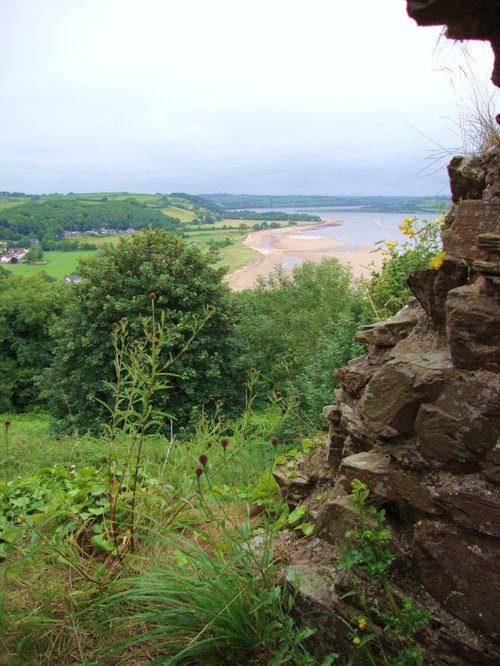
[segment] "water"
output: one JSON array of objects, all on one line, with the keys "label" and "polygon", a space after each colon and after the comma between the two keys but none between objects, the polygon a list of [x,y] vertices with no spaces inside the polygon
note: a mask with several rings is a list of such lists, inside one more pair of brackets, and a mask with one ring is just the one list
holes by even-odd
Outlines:
[{"label": "water", "polygon": [[[412,215],[406,215],[398,213],[375,213],[357,210],[341,211],[331,208],[315,209],[300,209],[311,214],[318,214],[322,217],[335,218],[342,222],[341,226],[320,227],[322,228],[302,232],[304,236],[328,236],[345,244],[348,249],[356,249],[363,246],[375,246],[378,241],[385,240],[393,240],[402,243],[409,240],[401,232],[398,227],[406,216],[412,218]],[[428,220],[435,220],[439,214],[425,215]]]}]

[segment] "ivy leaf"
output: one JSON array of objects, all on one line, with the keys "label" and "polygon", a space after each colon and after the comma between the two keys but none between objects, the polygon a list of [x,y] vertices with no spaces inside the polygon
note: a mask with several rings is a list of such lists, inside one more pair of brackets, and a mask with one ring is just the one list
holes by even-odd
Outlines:
[{"label": "ivy leaf", "polygon": [[289,515],[287,521],[289,525],[292,525],[304,517],[307,512],[307,506],[303,504],[295,508]]},{"label": "ivy leaf", "polygon": [[114,552],[115,547],[112,541],[107,538],[102,534],[97,534],[90,539],[91,545],[99,551],[110,554]]}]

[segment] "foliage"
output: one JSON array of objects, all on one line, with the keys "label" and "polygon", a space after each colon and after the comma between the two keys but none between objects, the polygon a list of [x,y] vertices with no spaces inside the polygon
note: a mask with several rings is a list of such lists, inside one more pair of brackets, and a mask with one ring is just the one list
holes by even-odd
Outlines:
[{"label": "foliage", "polygon": [[500,143],[500,129],[496,121],[496,108],[498,100],[498,90],[488,81],[480,81],[474,69],[473,60],[468,53],[466,46],[461,45],[463,64],[458,67],[456,71],[446,67],[444,71],[448,73],[455,97],[456,112],[452,121],[456,134],[461,144],[452,150],[446,150],[439,146],[434,152],[433,162],[437,161],[444,156],[459,153],[470,157],[483,155],[490,149]]},{"label": "foliage", "polygon": [[318,215],[313,215],[305,213],[288,213],[280,211],[270,211],[260,212],[249,210],[230,210],[224,212],[224,218],[231,220],[253,220],[276,221],[297,221],[320,222],[322,218]]},{"label": "foliage", "polygon": [[[394,556],[390,550],[391,533],[385,526],[385,512],[367,504],[369,497],[369,488],[356,478],[352,483],[352,506],[356,511],[359,525],[345,534],[351,545],[341,547],[340,567],[352,572],[351,579],[353,590],[364,610],[366,616],[361,616],[351,628],[354,648],[349,663],[366,663],[393,666],[423,666],[422,652],[412,641],[415,634],[430,622],[430,612],[422,608],[416,608],[409,597],[399,604],[392,593],[389,582],[389,572]],[[400,651],[394,656],[388,656],[376,628],[379,622],[384,622],[384,631],[391,639],[393,646],[401,645]],[[366,578],[380,587],[385,597],[385,607],[381,607],[377,601],[370,600],[364,591],[366,587]],[[360,580],[359,575],[365,576]]]},{"label": "foliage", "polygon": [[44,254],[42,249],[39,245],[35,245],[28,251],[23,260],[27,263],[33,263],[42,262],[44,259]]},{"label": "foliage", "polygon": [[361,206],[365,210],[375,212],[395,212],[405,214],[412,214],[422,212],[437,212],[441,206],[449,201],[449,197],[442,196],[434,197],[380,196],[335,196],[313,195],[262,195],[230,194],[211,194],[205,196],[226,209],[293,208],[305,208],[312,207],[316,208],[343,207]]},{"label": "foliage", "polygon": [[[179,564],[163,563],[161,567],[150,567],[142,575],[122,580],[116,587],[120,590],[102,600],[106,613],[118,603],[127,609],[126,615],[115,620],[132,635],[112,648],[127,649],[127,662],[147,651],[153,663],[172,664],[203,664],[217,666],[224,664],[265,664],[277,666],[284,663],[305,665],[317,663],[307,653],[301,642],[312,632],[297,629],[285,611],[291,607],[292,601],[277,582],[273,554],[268,535],[264,536],[264,545],[257,554],[250,545],[250,525],[244,522],[238,534],[231,536],[226,532],[219,534],[219,546],[212,554],[191,542],[163,539],[170,548],[175,550]],[[217,544],[217,540],[204,534],[210,548]],[[227,541],[224,548],[222,536]]]},{"label": "foliage", "polygon": [[53,341],[49,332],[52,325],[64,307],[67,293],[67,289],[42,272],[28,278],[5,272],[0,279],[0,348],[2,352],[0,359],[0,373],[2,380],[0,387],[0,411],[23,410],[39,402],[38,392],[33,379],[50,363]]},{"label": "foliage", "polygon": [[[115,543],[111,538],[111,526],[120,544],[130,530],[129,520],[134,490],[126,485],[120,472],[116,472],[117,482],[114,492],[110,493],[107,470],[90,467],[68,469],[57,466],[41,468],[36,474],[17,478],[0,484],[0,559],[4,558],[9,548],[13,548],[27,534],[36,533],[45,540],[58,543],[63,539],[75,540],[80,547],[114,555],[118,554]],[[157,484],[157,480],[141,473],[138,477],[136,494],[146,495],[151,488]],[[156,493],[156,504],[163,503],[162,497]]]},{"label": "foliage", "polygon": [[241,305],[237,331],[239,338],[246,346],[247,365],[259,368],[270,387],[285,392],[288,396],[299,395],[302,411],[316,424],[322,423],[321,412],[323,405],[331,401],[334,384],[331,374],[359,351],[359,347],[352,341],[355,331],[368,315],[362,292],[349,270],[332,258],[327,258],[318,263],[306,262],[289,273],[280,265],[266,279],[260,279],[255,289],[237,294],[233,297]]},{"label": "foliage", "polygon": [[441,249],[441,231],[445,217],[439,217],[435,221],[419,220],[415,218],[405,218],[399,227],[402,232],[409,240],[400,245],[397,241],[383,241],[378,248],[384,257],[381,269],[373,272],[367,286],[369,297],[376,316],[380,319],[384,319],[398,312],[410,299],[411,293],[406,283],[406,277],[409,271],[429,267],[438,270],[444,258],[444,253]]},{"label": "foliage", "polygon": [[109,402],[109,382],[113,380],[113,351],[110,335],[113,323],[128,318],[128,336],[142,336],[142,318],[150,313],[151,297],[155,297],[155,307],[169,331],[168,344],[162,349],[165,357],[177,355],[209,308],[213,311],[210,320],[184,356],[176,362],[170,389],[161,397],[165,409],[177,422],[176,429],[187,424],[193,404],[208,404],[218,398],[234,395],[235,389],[231,379],[233,350],[236,344],[232,339],[233,315],[228,296],[228,289],[222,282],[222,272],[212,268],[201,253],[178,238],[160,230],[149,230],[130,239],[121,239],[118,245],[104,247],[102,256],[82,261],[78,270],[84,279],[74,287],[72,299],[53,331],[56,340],[54,364],[45,374],[45,393],[52,413],[65,429],[97,430],[105,414],[102,402]]},{"label": "foliage", "polygon": [[[113,332],[117,364],[116,399],[111,407],[111,466],[103,469],[55,466],[6,483],[1,489],[0,511],[7,562],[4,589],[8,594],[3,614],[7,652],[15,645],[17,654],[28,663],[71,663],[71,651],[84,655],[89,663],[136,663],[144,658],[150,663],[252,664],[318,666],[318,662],[308,652],[304,643],[313,631],[296,627],[289,613],[294,601],[279,581],[271,541],[276,527],[268,510],[260,521],[249,520],[249,501],[273,497],[276,516],[283,516],[286,506],[275,484],[251,481],[269,472],[276,448],[269,434],[274,424],[263,427],[253,410],[258,373],[249,373],[245,409],[237,421],[224,419],[220,402],[212,417],[202,412],[191,443],[170,442],[155,478],[141,470],[136,480],[136,462],[130,463],[130,441],[147,432],[156,417],[149,401],[152,391],[145,386],[142,394],[142,367],[132,367],[134,354],[127,354],[128,322],[120,322]],[[159,327],[149,322],[147,343],[142,349],[132,346],[142,359],[152,352],[153,340],[164,345]],[[286,511],[286,524],[299,527],[304,511]],[[278,419],[285,417],[279,408],[280,398],[275,396],[271,403]],[[23,551],[24,569],[15,568],[16,550]],[[42,587],[37,586],[40,570],[47,570]],[[151,374],[159,376],[154,359],[150,359]],[[140,504],[134,504],[134,488],[140,489]],[[124,548],[134,533],[135,549]],[[203,465],[202,480],[195,468],[195,464]],[[25,598],[17,599],[20,580]],[[326,666],[333,662],[333,654],[321,663]],[[160,376],[156,389],[169,378]],[[32,545],[26,549],[28,534]]]},{"label": "foliage", "polygon": [[[115,230],[124,230],[128,228],[144,229],[150,226],[174,231],[180,224],[178,220],[164,215],[159,210],[148,207],[134,199],[115,201],[86,202],[64,197],[53,197],[48,199],[27,202],[10,208],[0,210],[0,238],[7,240],[16,240],[34,238],[48,242],[62,237],[64,231],[84,232],[104,227]],[[45,249],[54,249],[52,246]]]}]

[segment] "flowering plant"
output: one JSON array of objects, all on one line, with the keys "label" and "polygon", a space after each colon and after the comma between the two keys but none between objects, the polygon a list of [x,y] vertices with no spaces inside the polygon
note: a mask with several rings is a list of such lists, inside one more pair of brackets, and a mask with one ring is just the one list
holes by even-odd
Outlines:
[{"label": "flowering plant", "polygon": [[422,220],[406,217],[399,226],[400,230],[408,240],[401,243],[393,240],[384,240],[379,242],[376,251],[383,256],[383,262],[381,268],[373,272],[372,277],[368,285],[368,294],[374,310],[378,318],[382,319],[393,315],[407,303],[411,295],[406,283],[406,276],[409,271],[422,268],[440,269],[446,256],[441,243],[441,232],[446,218],[442,216],[434,220]]}]

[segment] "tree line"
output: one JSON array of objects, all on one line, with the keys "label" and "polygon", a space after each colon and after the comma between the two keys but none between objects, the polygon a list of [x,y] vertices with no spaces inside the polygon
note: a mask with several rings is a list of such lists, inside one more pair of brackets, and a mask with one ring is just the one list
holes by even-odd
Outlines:
[{"label": "tree line", "polygon": [[[81,233],[97,230],[102,227],[118,232],[131,228],[137,230],[153,227],[175,232],[179,231],[181,223],[177,218],[164,215],[160,210],[149,207],[132,198],[124,200],[114,200],[91,203],[68,198],[31,201],[0,210],[0,239],[28,245],[30,238],[49,243],[61,240],[66,230]],[[45,249],[55,249],[46,245]]]},{"label": "tree line", "polygon": [[369,317],[363,295],[348,270],[333,258],[296,267],[290,275],[280,268],[255,289],[232,294],[223,279],[224,271],[213,266],[208,256],[178,237],[163,230],[148,229],[81,261],[78,270],[84,280],[74,285],[64,285],[41,273],[34,277],[21,277],[0,269],[0,333],[2,385],[0,392],[0,412],[29,410],[36,406],[49,410],[60,432],[98,430],[109,415],[104,404],[110,400],[115,364],[112,329],[126,319],[128,344],[141,344],[144,323],[154,310],[156,318],[163,317],[169,340],[162,350],[165,360],[178,355],[209,308],[210,317],[174,367],[161,398],[163,409],[171,415],[177,429],[188,428],[197,418],[201,404],[208,412],[221,400],[228,415],[239,409],[244,398],[242,379],[251,368],[258,368],[261,378],[261,398],[274,389],[300,395],[304,409],[319,425],[322,405],[331,400],[333,369],[342,365],[358,350],[352,339],[355,329]]}]

